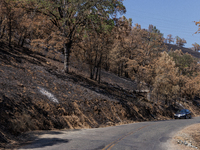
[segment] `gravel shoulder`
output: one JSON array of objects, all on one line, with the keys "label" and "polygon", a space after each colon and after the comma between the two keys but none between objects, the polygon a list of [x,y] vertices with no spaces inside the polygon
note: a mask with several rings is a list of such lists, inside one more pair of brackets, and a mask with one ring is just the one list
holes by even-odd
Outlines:
[{"label": "gravel shoulder", "polygon": [[175,134],[171,141],[169,142],[169,146],[170,145],[168,149],[173,150],[189,150],[200,149],[200,123],[196,124],[194,124],[187,127],[186,127]]}]

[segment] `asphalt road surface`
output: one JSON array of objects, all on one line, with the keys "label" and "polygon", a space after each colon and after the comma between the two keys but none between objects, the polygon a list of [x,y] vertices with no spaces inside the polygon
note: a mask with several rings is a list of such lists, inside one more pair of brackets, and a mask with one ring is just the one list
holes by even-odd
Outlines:
[{"label": "asphalt road surface", "polygon": [[102,128],[85,129],[77,130],[66,130],[39,132],[39,134],[32,144],[26,145],[19,149],[22,150],[28,149],[47,150],[167,150],[167,147],[170,140],[176,132],[191,124],[200,123],[200,117],[195,117],[197,118],[164,121],[146,122],[137,123],[118,126]]}]

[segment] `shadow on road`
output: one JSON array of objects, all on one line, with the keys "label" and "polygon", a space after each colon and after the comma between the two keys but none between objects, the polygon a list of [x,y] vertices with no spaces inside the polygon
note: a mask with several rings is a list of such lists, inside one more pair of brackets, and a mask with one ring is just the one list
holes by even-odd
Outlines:
[{"label": "shadow on road", "polygon": [[65,134],[61,131],[53,131],[47,130],[49,131],[35,131],[31,133],[33,134],[29,133],[28,132],[29,136],[35,137],[35,138],[39,135],[49,134],[50,135],[54,135]]},{"label": "shadow on road", "polygon": [[38,139],[34,141],[31,145],[27,145],[20,149],[32,149],[43,148],[47,146],[52,146],[57,144],[68,143],[69,141],[70,140],[66,139],[52,138],[47,138],[43,139]]}]

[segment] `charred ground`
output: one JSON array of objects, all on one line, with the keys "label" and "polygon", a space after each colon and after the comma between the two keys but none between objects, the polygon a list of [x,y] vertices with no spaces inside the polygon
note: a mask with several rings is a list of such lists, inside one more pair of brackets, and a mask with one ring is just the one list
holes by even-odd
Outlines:
[{"label": "charred ground", "polygon": [[[48,57],[42,52],[35,52],[28,49],[15,46],[11,49],[7,43],[1,42],[0,45],[0,118],[0,146],[9,148],[11,146],[23,141],[20,135],[25,132],[34,130],[69,129],[89,128],[100,127],[129,123],[138,121],[157,120],[169,119],[173,117],[173,113],[178,107],[154,104],[145,99],[142,95],[138,95],[132,92],[135,88],[135,83],[128,79],[119,77],[112,73],[102,71],[102,82],[99,84],[95,81],[88,79],[89,76],[83,68],[81,70],[76,67],[70,67],[70,74],[65,74],[62,69],[62,53],[59,59],[49,56]],[[181,104],[190,108],[194,115],[198,115],[200,110],[190,102],[186,102]]]}]

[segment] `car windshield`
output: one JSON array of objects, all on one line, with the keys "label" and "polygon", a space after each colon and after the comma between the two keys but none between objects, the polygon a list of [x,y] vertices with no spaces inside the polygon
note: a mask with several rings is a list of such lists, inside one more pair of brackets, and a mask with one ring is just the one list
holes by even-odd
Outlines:
[{"label": "car windshield", "polygon": [[182,110],[177,111],[177,113],[185,113],[186,111],[184,109]]}]

